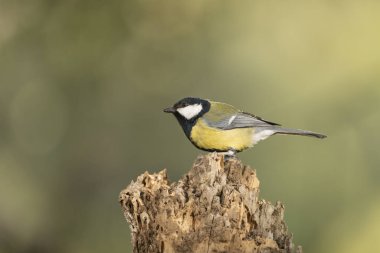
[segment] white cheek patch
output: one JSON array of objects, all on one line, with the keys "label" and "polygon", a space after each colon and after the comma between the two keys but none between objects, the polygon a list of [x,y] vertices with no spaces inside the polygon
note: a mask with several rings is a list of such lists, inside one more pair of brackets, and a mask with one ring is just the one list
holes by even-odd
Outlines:
[{"label": "white cheek patch", "polygon": [[202,110],[202,105],[200,104],[195,104],[193,105],[189,105],[185,107],[177,109],[178,113],[179,113],[184,117],[189,120],[190,119],[198,115]]},{"label": "white cheek patch", "polygon": [[253,138],[253,143],[256,144],[260,141],[263,140],[264,140],[275,133],[275,131],[271,130],[263,130],[261,131],[260,131],[256,133],[254,133]]}]

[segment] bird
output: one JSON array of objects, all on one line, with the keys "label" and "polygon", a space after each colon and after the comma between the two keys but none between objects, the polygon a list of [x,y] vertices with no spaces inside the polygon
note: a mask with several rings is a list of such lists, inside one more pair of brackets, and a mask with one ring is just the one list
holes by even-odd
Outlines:
[{"label": "bird", "polygon": [[237,153],[252,147],[261,141],[273,135],[279,134],[309,136],[321,139],[328,137],[326,135],[306,130],[287,128],[282,127],[280,124],[265,120],[253,114],[242,111],[229,104],[195,97],[187,97],[177,101],[174,105],[163,110],[164,112],[173,114],[182,128],[186,136],[195,147],[203,151],[223,153],[229,156],[235,156]]}]

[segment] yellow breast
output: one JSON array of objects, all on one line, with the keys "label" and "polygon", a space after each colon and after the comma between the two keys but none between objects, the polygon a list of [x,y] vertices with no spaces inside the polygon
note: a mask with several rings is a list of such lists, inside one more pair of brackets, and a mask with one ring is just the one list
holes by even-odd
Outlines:
[{"label": "yellow breast", "polygon": [[210,127],[200,118],[197,122],[193,127],[191,131],[190,137],[194,144],[200,148],[210,150],[227,151],[231,148],[237,150],[235,151],[240,151],[253,146],[253,136],[254,130],[251,128],[242,128],[227,130],[223,130],[215,128]]}]

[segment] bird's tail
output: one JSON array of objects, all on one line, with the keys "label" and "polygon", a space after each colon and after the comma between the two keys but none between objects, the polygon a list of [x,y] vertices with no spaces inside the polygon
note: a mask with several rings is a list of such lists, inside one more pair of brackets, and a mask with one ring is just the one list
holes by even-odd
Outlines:
[{"label": "bird's tail", "polygon": [[327,137],[328,136],[318,133],[312,132],[312,131],[297,129],[285,128],[279,127],[274,130],[275,132],[275,134],[285,134],[294,135],[309,136],[318,138],[322,139]]}]

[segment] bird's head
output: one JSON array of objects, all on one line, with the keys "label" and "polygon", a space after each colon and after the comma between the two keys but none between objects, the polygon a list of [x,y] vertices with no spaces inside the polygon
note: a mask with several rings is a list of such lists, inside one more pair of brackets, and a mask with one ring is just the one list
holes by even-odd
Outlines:
[{"label": "bird's head", "polygon": [[183,119],[187,121],[192,121],[200,117],[204,114],[209,111],[210,107],[210,102],[207,100],[202,99],[198,98],[188,97],[182,99],[176,103],[171,107],[164,109],[164,112],[168,113],[172,113],[178,118]]}]

